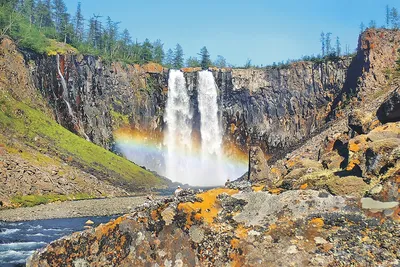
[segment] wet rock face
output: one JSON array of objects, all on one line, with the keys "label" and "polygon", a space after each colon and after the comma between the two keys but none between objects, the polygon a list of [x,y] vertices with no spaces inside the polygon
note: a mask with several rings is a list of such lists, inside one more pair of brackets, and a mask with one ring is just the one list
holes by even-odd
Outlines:
[{"label": "wet rock face", "polygon": [[[145,65],[141,67],[137,65],[124,65],[117,63],[110,65],[93,56],[76,56],[72,55],[60,56],[60,71],[67,84],[67,93],[63,89],[60,76],[57,69],[57,61],[55,57],[25,55],[34,62],[32,71],[36,87],[40,89],[41,93],[48,101],[53,108],[57,121],[65,127],[79,134],[79,126],[83,127],[83,131],[93,142],[111,150],[113,139],[113,131],[123,126],[132,126],[137,129],[148,131],[160,132],[163,122],[162,118],[165,105],[167,81],[161,66],[154,64]],[[68,111],[67,102],[70,106],[80,125],[76,124]]]}]

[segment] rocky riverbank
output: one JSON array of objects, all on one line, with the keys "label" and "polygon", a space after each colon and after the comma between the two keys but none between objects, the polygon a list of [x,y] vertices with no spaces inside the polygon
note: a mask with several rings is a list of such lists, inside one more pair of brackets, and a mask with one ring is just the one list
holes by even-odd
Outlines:
[{"label": "rocky riverbank", "polygon": [[18,208],[14,209],[2,210],[0,212],[0,221],[5,221],[10,222],[32,220],[46,219],[63,218],[83,217],[92,216],[108,216],[126,213],[130,211],[137,206],[142,204],[146,201],[146,197],[142,196],[138,196],[136,197],[122,197],[98,199],[94,199],[75,201],[57,202],[39,206]]}]

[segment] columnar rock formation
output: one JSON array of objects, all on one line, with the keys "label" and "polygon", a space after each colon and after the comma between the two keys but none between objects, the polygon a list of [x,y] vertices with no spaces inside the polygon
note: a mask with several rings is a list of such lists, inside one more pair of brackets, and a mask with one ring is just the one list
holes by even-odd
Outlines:
[{"label": "columnar rock formation", "polygon": [[[260,141],[264,152],[272,153],[289,148],[324,126],[327,116],[331,111],[332,104],[343,88],[347,78],[347,72],[351,62],[351,58],[344,58],[334,62],[330,61],[322,63],[302,62],[295,63],[286,68],[252,69],[230,69],[212,70],[220,91],[219,102],[223,118],[225,139],[245,148],[254,140]],[[163,119],[167,96],[168,71],[155,64],[150,64],[142,67],[115,63],[111,65],[106,64],[96,57],[68,55],[60,56],[61,71],[66,80],[68,93],[64,92],[57,70],[56,57],[25,54],[26,58],[30,60],[35,83],[50,103],[60,123],[71,130],[79,133],[78,127],[69,114],[65,103],[70,103],[84,131],[93,142],[108,148],[112,148],[112,132],[127,123],[137,129],[160,134],[164,126]],[[197,93],[197,73],[190,70],[184,69],[193,111],[198,110]],[[196,122],[199,115],[196,111],[193,115]],[[62,99],[68,97],[67,102]]]}]

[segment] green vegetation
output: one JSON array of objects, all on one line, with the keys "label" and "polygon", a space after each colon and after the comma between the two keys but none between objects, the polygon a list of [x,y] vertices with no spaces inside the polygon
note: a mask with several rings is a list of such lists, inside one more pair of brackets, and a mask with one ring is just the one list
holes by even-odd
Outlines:
[{"label": "green vegetation", "polygon": [[123,186],[133,191],[136,191],[144,188],[161,186],[166,183],[164,181],[129,161],[116,155],[111,152],[83,139],[72,133],[58,124],[40,111],[36,110],[21,102],[17,101],[9,95],[4,93],[0,95],[0,129],[7,129],[7,134],[24,141],[28,146],[39,148],[47,154],[56,155],[71,164],[80,166],[85,171],[94,173],[98,176],[108,180],[113,184]]},{"label": "green vegetation", "polygon": [[212,64],[210,59],[210,55],[206,47],[205,46],[201,48],[199,55],[201,58],[200,64],[202,68],[202,69],[206,69],[212,65],[210,64]]},{"label": "green vegetation", "polygon": [[47,204],[53,202],[60,201],[77,200],[90,199],[94,197],[90,195],[85,193],[77,193],[79,194],[67,195],[57,195],[53,194],[43,195],[31,195],[15,196],[11,198],[11,203],[17,206],[22,207],[30,207],[42,204]]},{"label": "green vegetation", "polygon": [[128,115],[124,115],[118,112],[117,112],[111,108],[110,110],[110,114],[112,118],[113,125],[117,128],[122,127],[120,126],[125,126],[130,124],[129,121],[129,117]]}]

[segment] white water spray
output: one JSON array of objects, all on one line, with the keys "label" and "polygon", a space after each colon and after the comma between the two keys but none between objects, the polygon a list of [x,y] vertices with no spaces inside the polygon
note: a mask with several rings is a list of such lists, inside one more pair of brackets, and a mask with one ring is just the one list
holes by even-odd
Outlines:
[{"label": "white water spray", "polygon": [[192,152],[192,142],[191,138],[192,128],[192,114],[190,110],[190,98],[188,93],[184,76],[182,72],[178,70],[170,70],[168,84],[168,98],[166,108],[166,112],[165,121],[167,125],[167,131],[164,137],[164,145],[166,145],[168,150],[166,157],[166,176],[176,181],[183,183],[190,183],[195,179],[191,179],[193,172],[189,159]]},{"label": "white water spray", "polygon": [[76,118],[75,117],[73,113],[72,109],[67,99],[68,99],[68,95],[66,82],[62,74],[60,67],[60,63],[59,54],[57,54],[56,59],[57,63],[57,67],[58,73],[61,79],[61,83],[63,90],[63,99],[67,106],[69,114],[72,118]]},{"label": "white water spray", "polygon": [[223,169],[222,162],[221,162],[223,153],[222,146],[222,132],[220,124],[220,120],[218,110],[218,89],[213,76],[212,72],[205,70],[198,73],[198,103],[200,115],[201,147],[202,164],[203,176],[202,183],[209,185],[219,185],[224,183],[226,179]]}]

